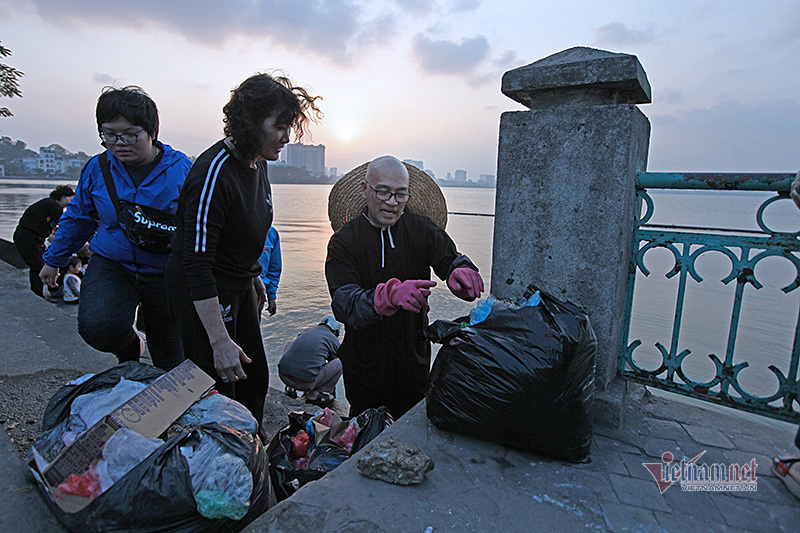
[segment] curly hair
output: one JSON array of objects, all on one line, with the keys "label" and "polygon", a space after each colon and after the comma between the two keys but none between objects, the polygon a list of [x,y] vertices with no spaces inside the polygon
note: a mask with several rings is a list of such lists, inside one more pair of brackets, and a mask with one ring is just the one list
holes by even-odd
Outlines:
[{"label": "curly hair", "polygon": [[159,125],[158,109],[154,101],[141,87],[131,85],[121,88],[117,88],[110,86],[106,86],[98,99],[96,109],[96,119],[99,133],[101,129],[101,124],[112,121],[121,116],[134,125],[142,127],[153,140],[157,140]]},{"label": "curly hair", "polygon": [[265,119],[277,112],[277,123],[290,125],[295,131],[295,136],[298,141],[308,132],[309,121],[317,123],[323,116],[315,101],[321,96],[311,96],[305,88],[294,86],[289,77],[259,73],[248,78],[232,91],[229,102],[223,107],[224,119],[224,134],[232,138],[238,152],[245,160],[253,160],[258,156],[258,152],[263,136],[262,126]]},{"label": "curly hair", "polygon": [[75,193],[72,187],[68,185],[60,185],[50,192],[49,197],[54,200],[58,201],[65,197],[74,197]]}]

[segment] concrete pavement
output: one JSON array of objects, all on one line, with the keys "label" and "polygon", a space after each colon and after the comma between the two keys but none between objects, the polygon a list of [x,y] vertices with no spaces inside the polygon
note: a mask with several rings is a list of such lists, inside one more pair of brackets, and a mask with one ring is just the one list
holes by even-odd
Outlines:
[{"label": "concrete pavement", "polygon": [[[571,464],[438,430],[429,423],[422,403],[378,437],[382,440],[392,436],[414,445],[432,457],[437,465],[420,486],[398,487],[360,476],[352,459],[320,480],[307,485],[245,528],[249,532],[347,531],[352,532],[403,531],[567,531],[588,529],[602,531],[798,531],[800,527],[800,504],[769,471],[770,457],[792,449],[794,426],[652,396],[636,386],[631,393],[622,428],[597,426],[590,464]],[[32,380],[45,371],[98,372],[114,364],[113,356],[93,351],[76,335],[75,308],[58,308],[29,292],[26,273],[0,262],[0,326],[3,332],[0,360],[0,380]],[[0,436],[0,467],[5,475],[0,500],[0,532],[62,531],[43,501],[30,475],[6,436]],[[659,464],[667,450],[678,460],[706,452],[697,463],[732,465],[757,462],[757,490],[753,492],[687,492],[676,483],[661,494],[654,479],[643,463]]]}]

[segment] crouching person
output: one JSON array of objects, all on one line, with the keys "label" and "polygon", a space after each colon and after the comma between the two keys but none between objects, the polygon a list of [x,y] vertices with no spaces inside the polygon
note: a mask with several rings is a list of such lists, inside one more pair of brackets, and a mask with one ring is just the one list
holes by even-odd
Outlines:
[{"label": "crouching person", "polygon": [[326,315],[318,325],[304,331],[294,340],[287,344],[279,364],[279,375],[286,388],[286,393],[292,397],[296,397],[296,390],[303,391],[305,400],[310,403],[324,407],[332,405],[336,386],[342,374],[342,366],[337,356],[340,343],[338,339],[339,333],[339,324],[332,315]]}]

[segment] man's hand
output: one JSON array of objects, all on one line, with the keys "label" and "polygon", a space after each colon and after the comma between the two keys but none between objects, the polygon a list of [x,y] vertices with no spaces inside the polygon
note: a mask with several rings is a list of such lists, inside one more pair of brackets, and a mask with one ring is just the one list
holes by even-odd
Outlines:
[{"label": "man's hand", "polygon": [[59,272],[58,268],[48,265],[46,265],[40,270],[39,277],[44,284],[51,287],[55,287]]},{"label": "man's hand", "polygon": [[268,298],[267,309],[270,316],[275,315],[277,310],[277,303],[275,298]]},{"label": "man's hand", "polygon": [[396,278],[392,278],[386,282],[378,285],[375,290],[374,306],[377,313],[384,316],[391,316],[401,309],[416,313],[427,307],[427,298],[430,294],[430,288],[435,286],[436,282],[428,280],[408,280],[401,282]]},{"label": "man's hand", "polygon": [[479,273],[469,268],[464,267],[454,269],[448,278],[447,283],[448,287],[453,294],[462,299],[468,301],[474,301],[484,290],[484,283]]}]

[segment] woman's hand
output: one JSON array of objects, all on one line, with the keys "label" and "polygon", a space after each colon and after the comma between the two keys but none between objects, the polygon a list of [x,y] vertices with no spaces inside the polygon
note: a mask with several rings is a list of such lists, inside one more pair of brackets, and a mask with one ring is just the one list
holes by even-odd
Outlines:
[{"label": "woman's hand", "polygon": [[48,265],[46,265],[40,270],[39,277],[44,284],[51,287],[55,287],[59,272],[58,268]]},{"label": "woman's hand", "polygon": [[223,383],[231,383],[247,378],[241,363],[250,363],[251,361],[237,344],[228,337],[212,346],[213,350],[214,366]]},{"label": "woman's hand", "polygon": [[220,303],[217,297],[194,301],[194,306],[208,336],[209,341],[213,351],[214,366],[223,383],[231,383],[247,377],[242,367],[242,363],[250,363],[251,361],[242,350],[231,338],[225,326],[220,309]]}]

